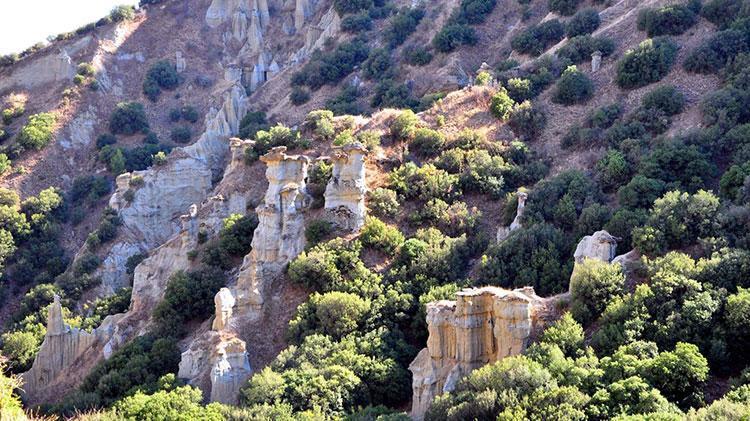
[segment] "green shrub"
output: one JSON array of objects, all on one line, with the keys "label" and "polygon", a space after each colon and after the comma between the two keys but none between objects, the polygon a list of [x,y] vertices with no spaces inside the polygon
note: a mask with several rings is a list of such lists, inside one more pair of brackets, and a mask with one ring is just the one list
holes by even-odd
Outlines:
[{"label": "green shrub", "polygon": [[643,9],[639,12],[637,22],[638,29],[645,31],[650,38],[664,35],[680,35],[697,23],[698,17],[695,11],[685,4],[679,4],[657,8],[649,8]]},{"label": "green shrub", "polygon": [[19,144],[26,149],[30,149],[39,150],[45,147],[53,138],[53,130],[57,120],[56,115],[51,113],[41,113],[30,116],[28,122],[21,129],[17,137]]},{"label": "green shrub", "polygon": [[82,85],[85,81],[85,77],[79,74],[77,74],[73,77],[73,81],[75,85]]},{"label": "green shrub", "polygon": [[641,87],[661,80],[671,69],[677,54],[678,46],[673,42],[667,38],[661,38],[646,39],[636,49],[627,51],[622,59],[618,64],[616,81],[621,88],[630,89]]},{"label": "green shrub", "polygon": [[558,19],[553,19],[543,23],[527,28],[511,40],[511,47],[516,51],[526,54],[537,56],[541,54],[552,45],[560,41],[564,37],[565,31],[564,26]]},{"label": "green shrub", "polygon": [[393,65],[390,56],[390,51],[384,48],[380,48],[371,50],[367,60],[365,60],[362,66],[363,70],[363,75],[366,79],[375,80],[379,80],[392,77],[393,71]]},{"label": "green shrub", "polygon": [[660,180],[693,192],[704,186],[707,179],[717,172],[714,164],[706,159],[706,155],[695,145],[686,145],[681,139],[674,139],[657,144],[640,162],[638,172],[646,177]]},{"label": "green shrub", "polygon": [[348,85],[342,89],[338,95],[326,101],[325,105],[326,109],[332,111],[334,115],[356,115],[363,114],[365,111],[358,101],[360,96],[360,92],[359,87]]},{"label": "green shrub", "polygon": [[110,13],[109,16],[112,22],[119,22],[129,20],[133,20],[135,16],[135,10],[134,6],[128,5],[118,5],[113,8]]},{"label": "green shrub", "polygon": [[390,188],[407,198],[418,198],[425,201],[435,198],[439,198],[449,202],[461,194],[459,186],[459,177],[448,173],[435,167],[433,164],[426,164],[421,167],[417,167],[413,162],[409,162],[394,170],[389,175]]},{"label": "green shrub", "polygon": [[11,161],[6,154],[2,153],[0,153],[0,175],[2,175],[11,170],[12,163]]},{"label": "green shrub", "polygon": [[654,89],[645,95],[642,100],[643,107],[648,110],[658,110],[668,116],[672,116],[681,113],[685,104],[685,99],[683,94],[672,85],[664,85]]},{"label": "green shrub", "polygon": [[711,0],[706,2],[700,10],[701,15],[719,27],[723,29],[729,26],[738,16],[742,16],[743,4],[743,0]]},{"label": "green shrub", "polygon": [[268,130],[261,130],[256,133],[255,138],[256,142],[252,148],[248,148],[246,153],[255,159],[268,152],[271,148],[279,146],[285,146],[290,149],[294,149],[300,145],[301,140],[299,132],[291,129],[279,123]]},{"label": "green shrub", "polygon": [[447,235],[453,237],[457,237],[463,234],[475,234],[481,213],[475,208],[469,209],[466,203],[457,201],[450,205],[440,199],[432,199],[425,204],[422,210],[410,215],[409,218],[412,222],[434,225]]},{"label": "green shrub", "polygon": [[389,128],[390,134],[395,140],[400,141],[408,140],[414,137],[420,121],[414,112],[410,110],[404,110],[392,121]]},{"label": "green shrub", "polygon": [[149,125],[145,110],[142,104],[137,102],[122,102],[117,104],[115,109],[110,116],[109,126],[111,133],[115,134],[132,135],[138,132],[145,132],[149,129]]},{"label": "green shrub", "polygon": [[585,74],[581,72],[574,65],[567,68],[557,83],[552,97],[553,101],[559,103],[567,105],[571,105],[585,102],[593,96],[594,88],[593,83]]},{"label": "green shrub", "polygon": [[558,13],[565,16],[569,16],[574,14],[581,0],[548,0],[548,6],[550,10]]},{"label": "green shrub", "polygon": [[367,31],[372,28],[372,19],[367,12],[364,12],[356,14],[345,16],[341,21],[341,27],[342,31],[350,33],[357,33]]},{"label": "green shrub", "polygon": [[651,207],[654,201],[666,191],[666,183],[662,180],[645,177],[643,174],[636,174],[630,182],[618,190],[618,197],[621,205],[633,209],[639,209],[637,208],[647,209]]},{"label": "green shrub", "polygon": [[534,107],[530,101],[526,100],[519,104],[516,104],[511,112],[508,123],[516,135],[520,138],[527,141],[535,139],[540,135],[546,124],[547,120],[546,114],[537,107]]},{"label": "green shrub", "polygon": [[479,273],[483,283],[505,287],[512,287],[533,286],[536,292],[541,295],[547,295],[567,291],[567,286],[572,268],[570,261],[572,251],[562,232],[548,224],[537,224],[530,227],[515,231],[504,241],[496,245],[492,245],[482,257]]},{"label": "green shrub", "polygon": [[618,188],[630,180],[632,171],[631,165],[623,154],[617,150],[609,150],[603,158],[597,162],[596,169],[599,175],[599,180],[602,186],[607,192]]},{"label": "green shrub", "polygon": [[316,219],[318,220],[311,221],[305,229],[305,237],[307,241],[307,244],[311,246],[319,243],[325,239],[333,232],[334,228],[332,223],[328,221],[320,219]]},{"label": "green shrub", "polygon": [[180,143],[188,143],[192,136],[192,129],[188,126],[180,126],[173,128],[170,134],[170,139],[175,142]]},{"label": "green shrub", "polygon": [[77,75],[88,76],[92,76],[95,74],[95,70],[94,66],[90,63],[83,62],[78,64],[76,71]]},{"label": "green shrub", "polygon": [[294,106],[298,106],[304,104],[310,100],[310,94],[308,90],[302,87],[294,86],[290,94],[290,100]]},{"label": "green shrub", "polygon": [[522,102],[532,98],[534,95],[532,84],[529,79],[517,78],[510,78],[505,84],[509,96],[516,102]]},{"label": "green shrub", "polygon": [[445,26],[436,34],[432,40],[432,45],[437,51],[445,53],[450,52],[463,45],[475,45],[478,41],[478,36],[475,29],[465,24],[450,24]]},{"label": "green shrub", "polygon": [[599,26],[601,21],[597,10],[593,8],[586,8],[577,12],[565,25],[566,37],[571,38],[578,36],[590,34],[596,30]]},{"label": "green shrub", "polygon": [[334,0],[333,4],[336,11],[340,16],[357,13],[370,9],[373,5],[373,0]]},{"label": "green shrub", "polygon": [[409,142],[410,150],[422,156],[427,156],[427,157],[436,155],[443,147],[445,143],[445,136],[440,132],[427,128],[418,128],[415,132],[414,137]]},{"label": "green shrub", "polygon": [[384,33],[384,37],[391,47],[399,46],[404,43],[409,36],[415,31],[417,26],[424,16],[425,14],[425,10],[421,8],[409,9],[411,8],[404,8],[391,18],[389,25]]},{"label": "green shrub", "polygon": [[397,227],[391,226],[374,217],[367,217],[365,224],[362,228],[360,234],[360,240],[364,246],[368,246],[380,250],[389,255],[394,255],[398,249],[405,240],[403,234],[399,231]]},{"label": "green shrub", "polygon": [[104,134],[99,135],[96,140],[96,145],[97,149],[101,149],[106,146],[109,145],[113,145],[117,143],[117,138],[113,135],[108,133],[104,133]]},{"label": "green shrub", "polygon": [[181,118],[191,123],[197,122],[199,118],[199,114],[197,110],[192,106],[184,106],[180,108],[180,112]]},{"label": "green shrub", "polygon": [[716,72],[722,68],[738,54],[750,51],[750,42],[746,34],[742,31],[730,29],[718,32],[702,42],[697,48],[690,53],[683,63],[683,67],[690,72],[701,73],[712,73]]},{"label": "green shrub", "polygon": [[512,98],[510,98],[506,89],[502,87],[500,87],[497,92],[493,95],[491,99],[490,110],[494,116],[501,120],[507,120],[510,116],[512,111],[515,104]]},{"label": "green shrub", "polygon": [[423,66],[429,64],[434,56],[425,47],[419,46],[408,46],[403,49],[403,57],[406,62],[411,65],[416,66]]},{"label": "green shrub", "polygon": [[369,56],[369,49],[366,43],[360,39],[356,39],[350,42],[345,42],[338,45],[333,51],[315,54],[301,69],[292,75],[292,84],[297,86],[304,85],[308,86],[312,90],[316,90],[326,84],[336,84],[353,71],[355,67],[362,63]]},{"label": "green shrub", "polygon": [[248,113],[244,116],[240,122],[239,134],[242,139],[253,139],[259,130],[266,130],[270,127],[267,122],[265,112],[259,111],[248,111]]},{"label": "green shrub", "polygon": [[222,251],[233,257],[241,257],[246,255],[250,252],[252,239],[254,232],[258,225],[258,217],[254,214],[245,215],[233,214],[223,220],[221,231],[219,233],[219,246]]},{"label": "green shrub", "polygon": [[374,108],[380,108],[387,107],[404,109],[405,108],[417,108],[418,102],[412,95],[411,88],[405,83],[397,83],[390,79],[385,79],[376,85],[374,94],[369,105]]},{"label": "green shrub", "polygon": [[151,101],[155,102],[161,93],[161,89],[172,90],[176,88],[180,82],[179,75],[174,64],[167,60],[163,60],[157,62],[149,68],[143,83],[143,92]]},{"label": "green shrub", "polygon": [[482,23],[486,20],[487,16],[492,12],[496,5],[496,0],[462,0],[458,8],[454,10],[449,20],[451,23],[470,24],[474,25]]},{"label": "green shrub", "polygon": [[625,290],[625,277],[619,264],[610,265],[597,260],[587,259],[586,261],[577,265],[570,281],[571,305],[571,311],[574,317],[583,324],[587,325],[596,320],[603,312],[612,299],[623,294]]},{"label": "green shrub", "polygon": [[557,52],[558,57],[576,64],[589,60],[594,52],[598,51],[601,52],[603,57],[607,57],[613,53],[615,48],[614,42],[610,38],[602,37],[593,37],[589,35],[581,35],[569,39]]},{"label": "green shrub", "polygon": [[368,203],[369,207],[375,214],[386,217],[392,217],[397,214],[400,206],[396,192],[390,189],[384,188],[377,188],[369,193],[369,199]]},{"label": "green shrub", "polygon": [[156,325],[156,332],[166,336],[180,337],[186,330],[186,322],[193,320],[204,320],[213,313],[213,307],[214,296],[226,282],[224,274],[219,268],[208,267],[189,272],[180,271],[171,276],[164,295],[164,299],[155,307],[153,315]]},{"label": "green shrub", "polygon": [[312,207],[316,209],[324,207],[324,194],[329,180],[332,174],[332,165],[323,161],[317,161],[309,169],[308,174],[307,191],[313,198]]}]

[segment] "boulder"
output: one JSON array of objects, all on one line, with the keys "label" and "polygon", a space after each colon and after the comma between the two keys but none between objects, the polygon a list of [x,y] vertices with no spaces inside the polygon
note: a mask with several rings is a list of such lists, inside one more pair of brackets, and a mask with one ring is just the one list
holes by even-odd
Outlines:
[{"label": "boulder", "polygon": [[526,347],[533,336],[546,323],[549,302],[537,296],[532,288],[524,288],[511,291],[495,287],[485,287],[459,291],[455,301],[444,300],[427,304],[427,321],[429,334],[426,348],[421,350],[409,367],[413,375],[412,418],[419,420],[423,418],[433,399],[440,394],[452,391],[460,379],[475,369],[506,357],[520,354]]}]

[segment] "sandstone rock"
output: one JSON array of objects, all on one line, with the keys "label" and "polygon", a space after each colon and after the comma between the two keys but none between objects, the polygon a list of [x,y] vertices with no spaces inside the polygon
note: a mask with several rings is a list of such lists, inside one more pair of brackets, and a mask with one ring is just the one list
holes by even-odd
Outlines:
[{"label": "sandstone rock", "polygon": [[367,191],[365,173],[365,157],[368,151],[360,143],[334,148],[331,158],[333,164],[332,175],[326,187],[325,194],[325,208],[330,220],[343,230],[358,230],[364,223],[366,210],[365,205],[365,195]]},{"label": "sandstone rock", "polygon": [[582,263],[587,258],[594,259],[609,263],[615,256],[616,248],[618,239],[609,234],[606,230],[596,231],[593,235],[583,237],[578,244],[574,254],[575,263]]},{"label": "sandstone rock", "polygon": [[30,370],[22,374],[24,384],[23,391],[24,397],[34,402],[41,396],[37,392],[43,388],[58,383],[66,368],[74,361],[88,350],[97,340],[96,335],[76,328],[71,328],[64,323],[59,296],[55,295],[54,300],[48,310],[47,333]]},{"label": "sandstone rock", "polygon": [[183,56],[181,51],[177,51],[175,54],[175,60],[176,70],[179,74],[180,73],[184,72],[186,69],[186,60]]},{"label": "sandstone rock", "polygon": [[59,139],[58,143],[66,150],[76,148],[84,147],[92,143],[94,134],[95,127],[98,121],[94,109],[90,106],[86,111],[78,114],[67,126],[67,130],[68,136]]},{"label": "sandstone rock", "polygon": [[413,399],[411,416],[415,419],[422,419],[432,400],[438,395],[453,390],[459,380],[476,368],[522,352],[532,337],[545,322],[548,302],[535,294],[532,288],[524,288],[511,291],[493,287],[466,289],[458,293],[455,301],[438,301],[427,305],[427,319],[429,335],[426,348],[421,351],[409,367],[413,375]]},{"label": "sandstone rock", "polygon": [[592,54],[592,58],[591,62],[592,72],[597,72],[600,68],[602,60],[602,52],[597,50]]},{"label": "sandstone rock", "polygon": [[515,217],[510,226],[506,227],[499,227],[497,234],[497,242],[501,242],[505,240],[510,234],[512,232],[522,227],[522,223],[523,213],[525,209],[525,205],[528,197],[528,194],[520,190],[516,194],[518,199],[517,212]]},{"label": "sandstone rock", "polygon": [[321,49],[325,43],[326,39],[334,37],[340,32],[340,17],[332,7],[321,18],[317,25],[309,25],[305,34],[305,45],[292,56],[291,63],[300,63],[310,56],[315,49]]},{"label": "sandstone rock", "polygon": [[211,402],[217,402],[234,405],[238,403],[238,393],[240,389],[250,377],[252,372],[246,351],[244,342],[236,338],[226,341],[222,341],[217,347],[217,356],[214,360],[211,376],[211,391],[210,398]]},{"label": "sandstone rock", "polygon": [[296,0],[294,16],[295,27],[298,32],[303,27],[306,21],[311,15],[313,11],[313,5],[311,0]]},{"label": "sandstone rock", "polygon": [[260,223],[254,233],[251,252],[244,259],[238,278],[237,288],[238,304],[242,306],[249,306],[256,311],[260,309],[264,301],[265,284],[281,273],[285,265],[300,253],[304,248],[304,210],[309,206],[310,200],[305,188],[309,159],[304,156],[286,154],[286,147],[276,147],[260,159],[267,164],[266,175],[269,184],[263,202],[255,209]]},{"label": "sandstone rock", "polygon": [[232,315],[232,309],[235,304],[235,299],[228,288],[221,288],[219,292],[216,295],[214,300],[215,304],[215,315],[212,327],[213,330],[218,331],[223,330]]}]

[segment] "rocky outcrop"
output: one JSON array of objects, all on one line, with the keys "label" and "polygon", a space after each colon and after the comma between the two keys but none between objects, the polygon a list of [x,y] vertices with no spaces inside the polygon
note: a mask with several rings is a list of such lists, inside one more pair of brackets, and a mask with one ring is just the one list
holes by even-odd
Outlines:
[{"label": "rocky outcrop", "polygon": [[334,148],[331,155],[332,167],[332,175],[326,187],[325,194],[325,208],[328,218],[340,229],[351,231],[361,228],[364,223],[366,210],[365,205],[365,195],[367,191],[365,175],[365,158],[368,150],[359,143]]},{"label": "rocky outcrop", "polygon": [[67,136],[58,139],[58,143],[65,149],[69,149],[85,147],[92,143],[94,137],[95,127],[98,122],[94,107],[90,107],[84,112],[80,112],[67,126]]},{"label": "rocky outcrop", "polygon": [[522,220],[528,195],[526,192],[520,190],[516,193],[517,197],[517,210],[516,215],[510,226],[506,227],[499,227],[497,234],[497,242],[501,242],[505,240],[510,234],[512,232],[522,227]]},{"label": "rocky outcrop", "polygon": [[314,10],[315,0],[296,0],[294,15],[294,21],[295,27],[297,31],[301,30],[304,25],[306,21],[312,14]]},{"label": "rocky outcrop", "polygon": [[305,34],[305,45],[293,55],[291,59],[291,63],[300,63],[306,59],[311,53],[317,49],[321,49],[327,39],[335,37],[339,33],[341,20],[337,12],[332,7],[323,15],[318,23],[314,25],[309,25]]},{"label": "rocky outcrop", "polygon": [[70,327],[64,323],[61,304],[59,296],[55,295],[54,301],[48,308],[47,330],[43,342],[35,359],[31,369],[22,375],[24,385],[23,389],[25,398],[34,401],[39,397],[36,392],[47,386],[58,383],[65,369],[88,350],[97,340],[97,336],[82,330]]},{"label": "rocky outcrop", "polygon": [[228,288],[222,288],[216,295],[214,299],[215,307],[215,316],[212,325],[212,329],[215,331],[220,331],[224,329],[232,315],[232,310],[236,302],[236,301],[231,292]]},{"label": "rocky outcrop", "polygon": [[578,244],[574,253],[574,267],[571,279],[576,272],[576,268],[587,259],[593,259],[609,263],[615,258],[618,238],[611,235],[606,231],[600,230],[591,235],[583,237]]},{"label": "rocky outcrop", "polygon": [[460,379],[476,368],[522,352],[536,333],[547,321],[550,302],[537,296],[532,288],[524,288],[511,291],[494,287],[486,287],[475,289],[466,289],[457,293],[456,301],[438,301],[427,305],[427,320],[429,335],[426,348],[419,352],[409,368],[413,375],[413,399],[411,416],[416,419],[422,419],[430,404],[436,396],[453,390]]}]

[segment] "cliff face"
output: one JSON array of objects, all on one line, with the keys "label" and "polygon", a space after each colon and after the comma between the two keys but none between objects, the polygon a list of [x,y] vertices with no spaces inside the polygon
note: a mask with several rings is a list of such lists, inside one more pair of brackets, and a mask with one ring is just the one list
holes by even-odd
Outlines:
[{"label": "cliff face", "polygon": [[419,352],[409,368],[413,375],[412,418],[422,419],[430,404],[437,395],[453,390],[460,379],[476,368],[522,352],[547,318],[549,302],[537,296],[531,287],[511,291],[494,287],[475,288],[458,292],[455,301],[438,301],[427,305],[427,320],[429,335],[426,348]]}]

